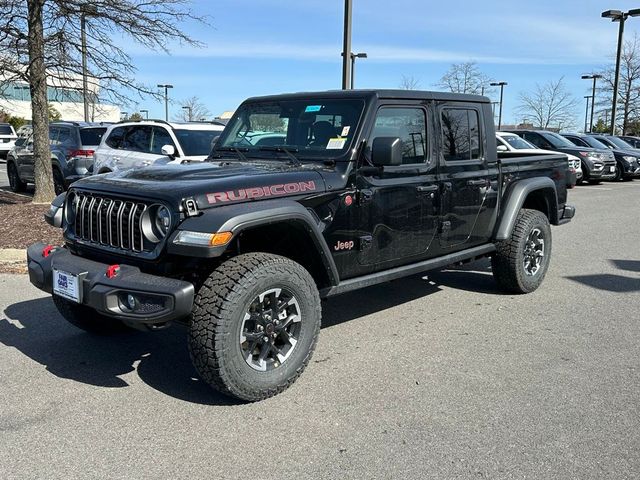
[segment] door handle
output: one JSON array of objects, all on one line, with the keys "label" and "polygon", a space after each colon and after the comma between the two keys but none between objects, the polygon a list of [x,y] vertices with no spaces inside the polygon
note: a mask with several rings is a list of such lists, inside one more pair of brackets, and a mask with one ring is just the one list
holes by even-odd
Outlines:
[{"label": "door handle", "polygon": [[426,185],[424,186],[420,186],[416,187],[416,190],[420,193],[426,193],[435,192],[439,189],[437,185]]},{"label": "door handle", "polygon": [[468,180],[467,183],[468,186],[484,186],[488,183],[486,179],[479,179],[477,180]]}]

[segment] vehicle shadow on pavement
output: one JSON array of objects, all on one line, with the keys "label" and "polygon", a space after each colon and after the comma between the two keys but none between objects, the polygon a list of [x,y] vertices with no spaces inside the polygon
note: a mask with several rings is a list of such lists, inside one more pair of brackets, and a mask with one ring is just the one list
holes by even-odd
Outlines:
[{"label": "vehicle shadow on pavement", "polygon": [[489,260],[482,260],[461,266],[438,271],[434,271],[381,284],[330,298],[323,303],[322,328],[326,328],[380,311],[398,306],[441,291],[443,287],[475,292],[502,295],[507,295],[498,288],[491,273]]},{"label": "vehicle shadow on pavement", "polygon": [[[591,274],[593,275],[569,276],[566,278],[593,288],[610,292],[629,293],[640,291],[640,278],[613,274]],[[610,263],[620,270],[637,273],[640,272],[640,261],[630,260],[609,260]]]},{"label": "vehicle shadow on pavement", "polygon": [[70,325],[59,315],[50,298],[46,297],[14,304],[5,309],[6,318],[0,317],[0,343],[17,349],[30,358],[46,367],[47,371],[59,377],[95,386],[113,388],[130,386],[128,382],[121,377],[135,370],[140,379],[153,388],[169,396],[192,403],[212,405],[233,405],[241,403],[217,393],[198,378],[189,358],[184,327],[179,325],[157,332],[137,332],[101,337],[88,334]]}]

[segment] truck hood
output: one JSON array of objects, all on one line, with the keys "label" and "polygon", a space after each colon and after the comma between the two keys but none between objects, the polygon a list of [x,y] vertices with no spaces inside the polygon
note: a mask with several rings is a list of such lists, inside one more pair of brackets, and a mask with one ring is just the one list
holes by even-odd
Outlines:
[{"label": "truck hood", "polygon": [[294,166],[283,163],[270,161],[250,163],[205,163],[174,165],[170,164],[86,177],[74,183],[72,189],[96,192],[112,195],[164,201],[178,208],[183,199],[193,198],[200,210],[216,206],[257,200],[288,197],[299,195],[307,195],[326,191],[325,182],[322,175],[312,166]]}]

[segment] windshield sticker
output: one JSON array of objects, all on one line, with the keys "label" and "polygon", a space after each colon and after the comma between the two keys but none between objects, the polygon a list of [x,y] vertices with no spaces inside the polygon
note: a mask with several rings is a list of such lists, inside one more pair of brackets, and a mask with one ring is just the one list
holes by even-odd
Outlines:
[{"label": "windshield sticker", "polygon": [[321,105],[310,105],[305,108],[305,113],[314,112],[318,112],[322,109]]},{"label": "windshield sticker", "polygon": [[345,144],[347,139],[338,137],[339,138],[333,138],[329,140],[326,149],[341,149],[343,148]]},{"label": "windshield sticker", "polygon": [[348,135],[350,130],[350,126],[344,126],[343,128],[340,136],[344,137]]}]

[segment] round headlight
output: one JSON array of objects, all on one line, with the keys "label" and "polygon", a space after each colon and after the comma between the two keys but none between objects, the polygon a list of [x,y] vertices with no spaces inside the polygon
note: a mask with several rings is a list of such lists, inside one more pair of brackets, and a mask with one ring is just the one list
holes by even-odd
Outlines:
[{"label": "round headlight", "polygon": [[144,213],[142,217],[141,224],[143,233],[146,239],[154,243],[158,243],[168,234],[171,224],[171,214],[167,207],[159,204],[153,204]]},{"label": "round headlight", "polygon": [[171,216],[169,210],[165,206],[161,206],[157,209],[155,219],[156,227],[161,235],[162,237],[166,236],[170,226],[171,222]]}]

